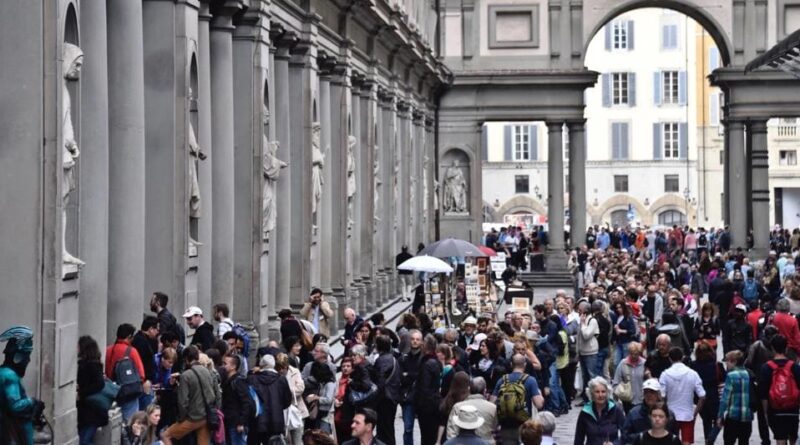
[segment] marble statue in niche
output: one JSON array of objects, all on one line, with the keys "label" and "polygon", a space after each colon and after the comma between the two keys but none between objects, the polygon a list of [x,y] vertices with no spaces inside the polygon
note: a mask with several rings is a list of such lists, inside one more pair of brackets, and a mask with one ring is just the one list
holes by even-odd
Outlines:
[{"label": "marble statue in niche", "polygon": [[424,154],[422,162],[422,205],[423,213],[422,217],[423,221],[427,221],[428,199],[428,171],[430,158]]},{"label": "marble statue in niche", "polygon": [[277,151],[280,144],[276,141],[268,142],[266,136],[263,136],[265,146],[262,167],[264,178],[264,182],[262,198],[262,227],[264,238],[267,239],[269,234],[275,227],[277,209],[275,191],[276,184],[282,169],[288,167],[287,163],[277,158]]},{"label": "marble statue in niche", "polygon": [[[187,134],[188,141],[189,159],[190,193],[189,194],[189,216],[190,220],[198,220],[201,216],[201,199],[198,175],[198,162],[206,159],[207,157],[198,143],[196,133],[190,118]],[[192,246],[197,246],[202,244],[193,238],[190,229],[189,236],[190,252]],[[189,101],[194,99],[191,87],[189,90]]]},{"label": "marble statue in niche", "polygon": [[438,180],[434,178],[433,183],[433,207],[434,211],[438,211],[439,209],[439,202],[440,184]]},{"label": "marble statue in niche", "polygon": [[353,210],[356,191],[356,172],[355,149],[357,142],[356,136],[350,135],[347,142],[347,166],[346,170],[347,178],[347,224],[348,230],[353,228],[354,212]]},{"label": "marble statue in niche", "polygon": [[67,209],[70,194],[76,187],[74,175],[74,168],[80,153],[75,136],[71,113],[71,98],[68,86],[69,82],[79,80],[83,59],[83,52],[78,46],[68,43],[64,43],[63,52],[63,71],[62,92],[63,96],[62,113],[62,124],[63,142],[62,165],[63,170],[62,178],[62,258],[64,264],[83,266],[85,263],[68,252],[66,242]]},{"label": "marble statue in niche", "polygon": [[321,127],[319,122],[314,122],[312,125],[312,186],[312,214],[316,214],[318,210],[320,201],[322,196],[323,182],[324,155],[320,148],[321,132]]},{"label": "marble statue in niche", "polygon": [[462,171],[457,160],[445,171],[444,186],[444,200],[443,207],[445,212],[454,213],[467,213],[467,184]]},{"label": "marble statue in niche", "polygon": [[[380,216],[380,195],[381,187],[383,183],[380,177],[379,147],[376,144],[374,148],[373,169],[374,186],[373,207],[373,219],[375,223],[381,222]],[[374,231],[377,231],[377,224],[374,225]]]},{"label": "marble statue in niche", "polygon": [[[393,175],[392,174],[393,181],[392,198],[394,203],[400,203],[399,186],[399,175],[400,169],[399,160],[396,156],[394,160]],[[393,227],[396,230],[398,226],[399,212],[395,210],[394,214]]]},{"label": "marble statue in niche", "polygon": [[409,210],[409,223],[412,227],[414,225],[416,217],[416,192],[417,180],[416,176],[409,176]]}]

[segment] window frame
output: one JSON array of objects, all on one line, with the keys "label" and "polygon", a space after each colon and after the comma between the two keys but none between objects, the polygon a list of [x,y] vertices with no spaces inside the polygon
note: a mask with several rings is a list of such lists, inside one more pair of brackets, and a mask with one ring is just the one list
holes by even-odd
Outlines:
[{"label": "window frame", "polygon": [[628,20],[616,20],[612,22],[611,37],[611,50],[629,50]]},{"label": "window frame", "polygon": [[661,104],[668,105],[680,105],[680,70],[661,70]]},{"label": "window frame", "polygon": [[611,106],[630,106],[630,73],[626,72],[611,72]]},{"label": "window frame", "polygon": [[[515,194],[530,194],[530,175],[514,175],[515,190]],[[524,179],[525,190],[521,191],[520,185],[521,185],[520,181]]]},{"label": "window frame", "polygon": [[[677,122],[660,122],[661,132],[661,149],[662,159],[676,160],[680,158],[680,124]],[[671,147],[667,144],[671,142]],[[669,134],[670,138],[667,137]]]},{"label": "window frame", "polygon": [[[629,193],[629,175],[613,175],[613,179],[614,185],[613,183],[615,193]],[[620,183],[618,185],[618,181],[625,181]],[[622,186],[624,183],[624,191]]]},{"label": "window frame", "polygon": [[[676,174],[664,174],[664,193],[680,193],[680,175]],[[674,185],[674,187],[669,187],[669,185]]]},{"label": "window frame", "polygon": [[779,150],[779,166],[797,166],[797,150],[789,149],[784,150]]},{"label": "window frame", "polygon": [[531,134],[529,125],[518,125],[514,124],[512,127],[512,159],[516,162],[524,162],[531,161]]}]

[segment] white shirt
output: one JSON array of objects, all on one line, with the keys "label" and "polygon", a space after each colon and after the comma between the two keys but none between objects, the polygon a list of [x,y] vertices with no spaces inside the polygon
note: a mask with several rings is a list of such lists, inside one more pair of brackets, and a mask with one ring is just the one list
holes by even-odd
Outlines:
[{"label": "white shirt", "polygon": [[232,331],[234,324],[233,320],[229,318],[222,318],[218,325],[218,338],[221,339],[227,332]]},{"label": "white shirt", "polygon": [[668,407],[674,412],[676,421],[687,422],[693,420],[694,402],[694,394],[698,397],[705,397],[706,393],[702,385],[702,381],[697,373],[683,363],[679,362],[674,364],[662,373],[659,380],[662,394],[666,399]]}]

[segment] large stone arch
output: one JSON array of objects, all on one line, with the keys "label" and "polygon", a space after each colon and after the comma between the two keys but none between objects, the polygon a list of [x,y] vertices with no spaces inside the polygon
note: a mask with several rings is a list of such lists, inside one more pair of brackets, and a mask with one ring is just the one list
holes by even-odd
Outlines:
[{"label": "large stone arch", "polygon": [[585,57],[589,44],[603,26],[621,14],[635,9],[646,8],[662,8],[674,10],[690,17],[698,22],[713,38],[719,50],[722,65],[727,66],[731,64],[733,49],[731,34],[733,18],[733,8],[721,8],[718,0],[595,0],[593,1],[585,1],[583,7],[584,14],[583,19],[583,57]]},{"label": "large stone arch", "polygon": [[600,205],[589,210],[593,224],[601,224],[604,217],[613,211],[623,209],[627,209],[629,204],[632,204],[638,220],[642,221],[642,224],[649,225],[652,223],[652,214],[639,200],[632,196],[627,194],[618,194],[613,196]]},{"label": "large stone arch", "polygon": [[496,210],[495,214],[498,218],[502,218],[504,215],[526,210],[539,215],[547,215],[547,210],[542,204],[528,195],[517,195],[507,201]]},{"label": "large stone arch", "polygon": [[674,194],[666,194],[654,201],[649,207],[654,223],[658,221],[658,215],[667,210],[676,210],[686,215],[686,220],[689,225],[693,226],[697,226],[697,212],[695,206],[691,205],[687,206],[685,201],[681,196]]}]

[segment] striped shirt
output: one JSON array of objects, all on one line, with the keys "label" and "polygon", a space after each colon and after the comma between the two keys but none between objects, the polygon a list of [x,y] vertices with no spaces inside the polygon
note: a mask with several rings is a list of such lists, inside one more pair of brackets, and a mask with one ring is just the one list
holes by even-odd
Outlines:
[{"label": "striped shirt", "polygon": [[745,368],[737,367],[727,373],[723,392],[719,404],[718,417],[743,422],[751,422],[753,419],[753,415],[750,405],[750,376]]}]

